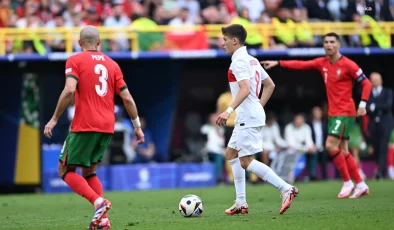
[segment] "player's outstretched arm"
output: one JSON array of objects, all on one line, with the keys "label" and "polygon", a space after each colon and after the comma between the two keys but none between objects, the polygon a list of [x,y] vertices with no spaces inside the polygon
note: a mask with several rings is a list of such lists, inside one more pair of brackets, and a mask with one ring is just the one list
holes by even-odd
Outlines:
[{"label": "player's outstretched arm", "polygon": [[67,107],[72,101],[74,92],[75,92],[77,84],[77,78],[71,77],[67,77],[66,80],[65,87],[62,92],[60,96],[54,113],[51,119],[47,124],[45,127],[44,131],[45,137],[46,135],[49,139],[52,135],[52,131],[60,117],[63,113]]},{"label": "player's outstretched arm", "polygon": [[141,128],[141,124],[138,115],[138,113],[136,105],[132,96],[127,88],[126,88],[121,91],[120,91],[119,95],[122,99],[126,110],[132,121],[134,128],[134,132],[137,137],[137,140],[138,144],[142,144],[144,141],[144,135]]},{"label": "player's outstretched arm", "polygon": [[264,85],[263,90],[261,96],[260,102],[263,107],[264,107],[270,98],[273,93],[275,86],[275,85],[271,78],[268,76],[262,81],[263,87]]},{"label": "player's outstretched arm", "polygon": [[294,60],[289,60],[269,61],[265,61],[259,62],[262,64],[265,69],[270,69],[276,66],[278,66],[289,69],[300,70],[307,70],[318,69],[319,65],[319,59],[315,59],[306,61]]}]

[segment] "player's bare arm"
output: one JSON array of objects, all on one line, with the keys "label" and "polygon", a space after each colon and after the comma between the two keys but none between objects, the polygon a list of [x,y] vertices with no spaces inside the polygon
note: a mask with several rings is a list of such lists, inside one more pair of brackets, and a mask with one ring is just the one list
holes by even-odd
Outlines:
[{"label": "player's bare arm", "polygon": [[76,89],[77,84],[77,80],[76,79],[71,77],[67,77],[66,80],[65,87],[62,92],[59,98],[54,114],[51,119],[47,124],[45,127],[44,131],[44,135],[49,138],[51,138],[53,129],[56,125],[58,120],[65,110],[70,103],[72,102],[74,93]]},{"label": "player's bare arm", "polygon": [[133,98],[128,89],[126,88],[119,93],[119,95],[122,99],[127,112],[131,119],[134,126],[134,132],[137,138],[138,145],[144,143],[144,134],[141,128],[141,124],[139,120],[137,108]]},{"label": "player's bare arm", "polygon": [[225,111],[218,116],[216,123],[217,124],[220,126],[221,126],[225,125],[227,120],[230,116],[233,111],[245,100],[250,93],[250,81],[248,80],[242,80],[238,82],[240,89],[238,93],[232,103],[230,107]]},{"label": "player's bare arm", "polygon": [[270,98],[273,93],[275,86],[275,85],[271,78],[269,77],[268,77],[262,81],[263,86],[264,86],[261,97],[260,102],[263,107],[264,107]]},{"label": "player's bare arm", "polygon": [[350,60],[349,65],[350,70],[351,68],[351,73],[357,84],[361,85],[362,89],[361,98],[357,111],[357,116],[362,116],[366,115],[367,112],[366,107],[367,102],[369,99],[372,90],[372,86],[371,82],[365,75],[361,69],[357,64]]},{"label": "player's bare arm", "polygon": [[357,116],[362,116],[366,115],[367,111],[366,110],[366,104],[369,98],[370,94],[372,90],[372,85],[369,79],[365,77],[361,82],[362,90],[361,100],[358,107],[357,112]]}]

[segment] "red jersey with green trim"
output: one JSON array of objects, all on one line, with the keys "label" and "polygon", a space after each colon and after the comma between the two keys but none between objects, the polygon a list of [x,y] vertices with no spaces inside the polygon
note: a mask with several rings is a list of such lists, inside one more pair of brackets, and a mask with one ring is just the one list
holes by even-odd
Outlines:
[{"label": "red jersey with green trim", "polygon": [[78,82],[74,97],[75,99],[75,114],[71,126],[71,132],[91,132],[114,133],[115,118],[114,113],[114,99],[115,93],[119,94],[121,90],[127,88],[126,84],[124,81],[122,73],[117,63],[103,53],[96,51],[85,51],[70,57],[67,61],[65,73],[67,77],[75,78]]},{"label": "red jersey with green trim", "polygon": [[354,81],[362,84],[363,90],[361,100],[368,101],[371,90],[372,89],[371,84],[364,74],[361,68],[353,61],[344,56],[342,56],[338,61],[333,64],[331,64],[328,57],[322,57],[307,61],[298,61],[294,60],[290,61],[280,61],[280,66],[285,68],[301,70],[315,69],[319,71],[321,74],[325,83],[329,109],[327,114],[330,116],[356,116],[356,110],[352,94],[353,85]]}]

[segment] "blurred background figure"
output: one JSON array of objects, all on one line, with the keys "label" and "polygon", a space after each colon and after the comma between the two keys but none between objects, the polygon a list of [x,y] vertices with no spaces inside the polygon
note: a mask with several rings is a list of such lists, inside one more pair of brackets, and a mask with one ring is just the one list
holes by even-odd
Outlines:
[{"label": "blurred background figure", "polygon": [[[316,149],[317,151],[315,155],[309,155],[308,154],[309,158],[317,157],[320,162],[321,171],[321,175],[323,180],[327,180],[327,174],[328,154],[325,148],[325,144],[327,136],[327,121],[323,119],[323,112],[321,107],[315,106],[312,110],[312,118],[310,122],[309,121],[309,126],[311,127],[313,142],[315,143]],[[309,179],[314,180],[316,179],[316,175],[311,175]]]},{"label": "blurred background figure", "polygon": [[279,154],[282,150],[287,148],[287,142],[282,138],[279,125],[277,123],[275,114],[272,112],[267,112],[266,117],[266,126],[264,126],[262,131],[263,141],[263,151],[260,156],[258,156],[259,160],[265,164],[270,166],[270,161],[276,158],[277,154]]},{"label": "blurred background figure", "polygon": [[261,48],[263,41],[263,40],[258,30],[251,25],[253,25],[250,18],[249,9],[247,8],[242,8],[238,14],[239,15],[231,20],[231,24],[240,24],[248,28],[247,31],[248,35],[245,41],[245,46],[250,49],[257,49]]},{"label": "blurred background figure", "polygon": [[225,147],[224,128],[217,125],[216,124],[217,115],[218,114],[214,113],[209,115],[208,122],[201,127],[201,133],[207,136],[207,141],[205,146],[205,150],[207,154],[209,161],[215,165],[215,173],[217,182],[220,183],[224,182],[223,177],[223,173],[225,157]]},{"label": "blurred background figure", "polygon": [[132,142],[131,146],[135,149],[136,155],[132,163],[136,164],[147,163],[152,163],[156,160],[154,160],[156,149],[155,145],[153,141],[151,132],[147,129],[147,126],[146,121],[144,117],[140,117],[141,127],[144,133],[145,137],[145,141],[143,144],[139,145],[138,146],[136,138],[133,134]]},{"label": "blurred background figure", "polygon": [[318,159],[318,155],[316,153],[317,149],[313,141],[312,136],[312,131],[308,124],[305,123],[305,116],[302,114],[297,114],[294,118],[293,122],[289,123],[285,128],[285,139],[288,145],[288,153],[303,153],[307,154],[307,160],[309,177],[315,178],[316,174],[316,167]]},{"label": "blurred background figure", "polygon": [[125,163],[131,163],[134,159],[136,155],[136,154],[133,147],[131,143],[132,130],[130,126],[129,126],[124,122],[125,118],[124,115],[124,111],[120,106],[116,105],[115,108],[115,130],[114,128],[115,133],[114,136],[116,140],[116,134],[119,134],[120,140],[122,140],[122,144],[121,144],[123,152],[126,158]]},{"label": "blurred background figure", "polygon": [[369,133],[371,134],[372,142],[371,142],[374,150],[374,154],[377,167],[375,178],[378,179],[387,177],[386,176],[387,159],[388,145],[393,125],[393,117],[392,113],[393,99],[393,94],[392,89],[384,87],[383,86],[382,76],[378,72],[373,72],[370,76],[370,80],[373,87],[371,95],[367,104],[367,111],[369,118]]},{"label": "blurred background figure", "polygon": [[275,48],[286,49],[284,48],[296,47],[297,43],[294,30],[293,22],[291,19],[292,16],[291,11],[289,8],[279,8],[278,10],[277,17],[273,17],[272,19],[272,23],[275,27],[275,33],[276,35],[274,36]]},{"label": "blurred background figure", "polygon": [[[216,105],[217,110],[216,113],[219,114],[225,111],[231,104],[233,100],[231,92],[228,88],[227,91],[222,93],[217,100]],[[225,139],[224,144],[226,148],[231,137],[234,127],[235,123],[236,113],[235,112],[230,115],[230,116],[226,123],[226,125],[224,128],[224,135]],[[227,176],[227,178],[229,182],[233,182],[233,173],[232,173],[230,164],[226,161],[225,161]]]},{"label": "blurred background figure", "polygon": [[124,111],[122,107],[116,104],[114,109],[115,119],[114,134],[106,152],[101,163],[110,165],[113,164],[124,164],[131,163],[135,157],[136,154],[131,144],[131,140],[132,130],[131,126],[125,121],[127,120],[124,115]]},{"label": "blurred background figure", "polygon": [[[126,27],[130,25],[131,23],[130,18],[125,14],[123,5],[114,3],[112,6],[113,8],[111,15],[108,16],[105,20],[103,24],[106,27]],[[117,33],[118,38],[109,40],[109,50],[114,51],[125,51],[129,50],[129,41],[126,37],[126,33],[121,31],[120,29]]]},{"label": "blurred background figure", "polygon": [[294,8],[292,12],[292,16],[294,23],[300,23],[294,27],[296,27],[295,32],[296,38],[298,43],[298,47],[314,47],[315,43],[313,34],[312,29],[309,23],[308,24],[308,19],[307,10],[303,8]]},{"label": "blurred background figure", "polygon": [[195,25],[194,21],[190,18],[189,13],[189,9],[186,7],[184,7],[179,10],[179,14],[174,18],[170,21],[169,20],[169,25],[172,26],[176,26],[174,27],[181,26],[191,26]]},{"label": "blurred background figure", "polygon": [[360,153],[361,150],[365,150],[366,146],[365,142],[364,142],[362,133],[360,125],[356,122],[355,121],[349,132],[349,138],[348,145],[349,151],[353,156],[359,169],[359,173],[363,180],[365,180],[366,176],[361,166]]},{"label": "blurred background figure", "polygon": [[390,179],[394,180],[394,128],[393,128],[391,133],[390,142],[388,148],[389,148],[388,153],[387,163],[388,167],[388,175]]}]

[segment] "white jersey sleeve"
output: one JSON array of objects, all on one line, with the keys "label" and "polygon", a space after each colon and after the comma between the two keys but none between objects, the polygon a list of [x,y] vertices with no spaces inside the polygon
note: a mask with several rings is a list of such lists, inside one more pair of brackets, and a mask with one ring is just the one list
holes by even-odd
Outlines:
[{"label": "white jersey sleeve", "polygon": [[258,60],[247,53],[246,47],[241,47],[233,54],[232,58],[232,62],[229,69],[228,74],[228,79],[233,99],[238,95],[240,89],[239,82],[245,80],[249,80],[249,86],[250,90],[249,94],[236,109],[236,119],[235,123],[245,128],[248,127],[259,127],[265,125],[265,113],[264,109],[261,104],[259,98],[259,94],[261,90],[262,85],[260,80],[267,78],[268,75],[263,70]]},{"label": "white jersey sleeve", "polygon": [[234,75],[237,81],[238,82],[244,80],[250,80],[250,67],[247,63],[246,61],[242,60],[236,60],[238,61],[234,62],[232,69]]},{"label": "white jersey sleeve", "polygon": [[260,66],[261,72],[261,81],[262,81],[269,77],[268,73],[266,72],[264,68]]}]

